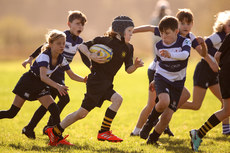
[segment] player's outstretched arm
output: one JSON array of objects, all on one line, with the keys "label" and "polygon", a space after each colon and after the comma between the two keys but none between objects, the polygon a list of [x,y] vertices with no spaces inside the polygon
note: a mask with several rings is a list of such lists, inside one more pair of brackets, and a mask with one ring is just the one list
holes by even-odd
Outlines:
[{"label": "player's outstretched arm", "polygon": [[161,50],[160,53],[160,55],[166,58],[170,58],[178,60],[184,60],[188,58],[189,54],[187,51],[177,52],[175,52],[171,53],[166,50]]},{"label": "player's outstretched arm", "polygon": [[155,30],[155,26],[151,25],[143,25],[141,26],[135,27],[133,33],[146,32],[153,32],[153,34]]},{"label": "player's outstretched arm", "polygon": [[134,64],[132,66],[128,67],[129,68],[125,71],[130,74],[134,72],[137,68],[142,67],[144,66],[144,62],[140,59],[137,57],[135,60]]},{"label": "player's outstretched arm", "polygon": [[30,64],[31,67],[33,59],[35,59],[41,52],[41,48],[44,46],[42,45],[36,49],[30,56],[29,58],[25,60],[22,64],[23,67],[26,68],[26,65],[29,64]]},{"label": "player's outstretched arm", "polygon": [[87,76],[85,77],[84,78],[76,74],[70,69],[66,71],[66,72],[71,79],[79,82],[84,82],[85,84],[87,80]]},{"label": "player's outstretched arm", "polygon": [[32,63],[32,62],[34,58],[30,56],[29,58],[25,60],[22,64],[23,67],[26,68],[26,66],[28,63],[31,67]]}]

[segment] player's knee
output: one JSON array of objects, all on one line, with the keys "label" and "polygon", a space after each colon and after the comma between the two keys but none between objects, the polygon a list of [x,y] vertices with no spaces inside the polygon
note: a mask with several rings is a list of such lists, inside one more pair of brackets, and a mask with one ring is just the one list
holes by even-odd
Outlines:
[{"label": "player's knee", "polygon": [[113,98],[112,102],[118,106],[120,106],[122,104],[123,100],[123,98],[118,94],[114,97]]},{"label": "player's knee", "polygon": [[170,102],[166,100],[165,101],[161,101],[157,104],[158,106],[157,105],[158,109],[158,110],[163,111],[168,107]]},{"label": "player's knee", "polygon": [[222,110],[225,117],[226,118],[230,116],[230,109],[224,108]]},{"label": "player's knee", "polygon": [[187,101],[191,96],[191,95],[188,91],[185,95],[185,100]]},{"label": "player's knee", "polygon": [[88,113],[83,113],[79,114],[79,119],[82,119],[86,117]]},{"label": "player's knee", "polygon": [[199,110],[201,107],[201,105],[199,104],[197,104],[193,106],[193,110]]},{"label": "player's knee", "polygon": [[191,95],[189,91],[185,88],[184,88],[182,92],[181,98],[185,101],[187,101],[190,97]]}]

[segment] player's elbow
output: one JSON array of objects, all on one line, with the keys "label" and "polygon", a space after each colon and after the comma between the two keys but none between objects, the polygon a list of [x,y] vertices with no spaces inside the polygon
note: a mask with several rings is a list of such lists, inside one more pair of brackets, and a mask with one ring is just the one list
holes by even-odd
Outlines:
[{"label": "player's elbow", "polygon": [[133,70],[132,66],[131,66],[127,68],[126,71],[129,75],[130,74],[134,72],[136,70]]}]

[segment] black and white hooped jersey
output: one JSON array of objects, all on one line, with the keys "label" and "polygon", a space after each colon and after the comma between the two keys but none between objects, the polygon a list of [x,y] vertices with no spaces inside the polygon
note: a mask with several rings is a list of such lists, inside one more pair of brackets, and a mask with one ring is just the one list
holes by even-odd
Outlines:
[{"label": "black and white hooped jersey", "polygon": [[30,69],[30,71],[34,74],[39,77],[40,75],[40,67],[46,67],[48,69],[47,74],[47,76],[50,76],[54,71],[58,69],[58,67],[63,67],[61,68],[65,71],[70,69],[69,64],[65,57],[61,54],[60,54],[58,58],[57,65],[55,66],[52,65],[52,63],[51,50],[49,49],[47,50],[46,50],[37,57]]},{"label": "black and white hooped jersey", "polygon": [[64,58],[65,57],[69,63],[71,63],[75,55],[78,50],[78,45],[82,43],[83,41],[83,39],[78,36],[72,35],[69,30],[63,32],[66,34],[66,42],[63,54]]},{"label": "black and white hooped jersey", "polygon": [[[67,30],[63,32],[66,34],[66,40],[65,47],[63,53],[62,53],[65,58],[66,58],[69,63],[71,63],[74,57],[78,50],[77,46],[83,42],[83,39],[78,36],[76,36],[72,34],[71,34],[69,30]],[[41,49],[43,45],[38,48],[37,48],[35,52],[33,52],[30,56],[34,58],[35,58],[41,53]]]},{"label": "black and white hooped jersey", "polygon": [[220,46],[221,46],[224,39],[226,35],[227,34],[223,31],[224,32],[218,32],[214,33],[208,37],[205,41],[208,49],[208,54],[209,54],[214,57],[215,54],[218,49],[219,51]]},{"label": "black and white hooped jersey", "polygon": [[[162,40],[157,43],[155,47],[156,55],[157,59],[156,70],[156,75],[159,74],[158,76],[168,80],[168,81],[172,83],[176,81],[176,82],[180,81],[184,82],[185,80],[186,75],[186,71],[188,60],[190,53],[191,47],[191,43],[190,39],[186,38],[183,37],[178,35],[177,40],[173,43],[169,45],[164,44]],[[177,57],[173,58],[167,58],[160,55],[160,51],[162,50],[167,50],[170,54],[171,52],[171,56],[174,54],[178,54],[175,56],[183,55],[187,55],[180,59],[177,59]]]},{"label": "black and white hooped jersey", "polygon": [[[186,36],[187,39],[188,37],[191,41],[191,47],[195,49],[199,44],[197,40],[196,41],[196,36],[191,32],[189,32]],[[156,68],[156,59],[154,59],[154,61],[149,65],[148,69],[155,70]],[[154,35],[161,37],[160,36],[160,32],[158,27],[156,27],[154,31]],[[182,37],[179,33],[178,36],[180,35],[182,38],[183,36]]]},{"label": "black and white hooped jersey", "polygon": [[[66,34],[66,42],[65,47],[63,53],[62,53],[65,58],[66,58],[69,63],[71,63],[78,50],[78,45],[80,45],[83,41],[83,39],[81,37],[73,35],[74,34],[71,34],[69,30],[67,30],[63,32]],[[79,52],[82,60],[87,67],[90,67],[90,62],[87,56],[86,57],[83,53]],[[34,59],[41,53],[41,49],[43,45],[41,46],[34,51],[30,56],[34,58]]]}]

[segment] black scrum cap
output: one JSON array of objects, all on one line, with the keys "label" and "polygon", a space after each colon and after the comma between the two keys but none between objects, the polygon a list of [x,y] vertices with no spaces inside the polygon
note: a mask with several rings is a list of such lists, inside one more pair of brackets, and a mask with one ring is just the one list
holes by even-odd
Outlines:
[{"label": "black scrum cap", "polygon": [[127,16],[120,16],[116,17],[112,23],[112,29],[113,31],[118,33],[122,36],[124,36],[124,32],[126,28],[131,26],[134,27],[134,23],[133,23],[132,19]]}]

